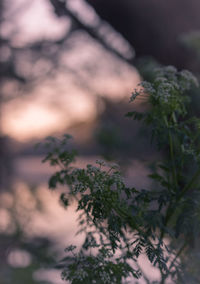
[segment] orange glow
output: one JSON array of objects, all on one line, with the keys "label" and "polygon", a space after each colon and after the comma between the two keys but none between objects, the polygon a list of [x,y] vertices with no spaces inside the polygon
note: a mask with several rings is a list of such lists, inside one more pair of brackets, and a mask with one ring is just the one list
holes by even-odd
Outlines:
[{"label": "orange glow", "polygon": [[94,99],[89,98],[86,94],[79,94],[77,93],[72,96],[60,97],[59,96],[56,103],[52,103],[50,98],[41,97],[36,94],[32,96],[24,98],[18,98],[3,105],[2,112],[2,129],[3,133],[19,141],[27,141],[36,138],[43,138],[51,133],[65,131],[70,126],[75,123],[86,122],[95,118],[97,113],[94,102]]}]

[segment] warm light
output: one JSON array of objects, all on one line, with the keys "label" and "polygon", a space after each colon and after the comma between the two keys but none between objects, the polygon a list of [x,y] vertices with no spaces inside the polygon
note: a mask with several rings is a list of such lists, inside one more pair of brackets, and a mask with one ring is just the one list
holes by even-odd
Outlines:
[{"label": "warm light", "polygon": [[3,106],[2,130],[4,134],[9,136],[19,141],[26,141],[32,139],[43,138],[51,133],[65,131],[69,127],[75,123],[86,122],[96,118],[97,112],[95,105],[95,100],[90,98],[85,94],[77,94],[79,93],[70,96],[68,95],[57,97],[56,102],[52,103],[50,98],[46,98],[47,100],[45,104],[45,96],[43,98],[36,94],[25,99],[18,98],[7,103]]},{"label": "warm light", "polygon": [[[4,82],[3,91],[6,102],[2,105],[2,133],[22,142],[34,139],[41,139],[49,135],[66,131],[75,124],[92,122],[97,116],[99,109],[97,96],[106,97],[113,101],[118,102],[125,98],[128,103],[131,92],[139,82],[140,78],[138,72],[133,68],[109,52],[101,45],[84,31],[72,33],[64,44],[74,47],[65,49],[56,44],[53,47],[53,53],[59,52],[57,59],[58,66],[54,70],[52,61],[42,57],[36,59],[31,52],[22,52],[16,57],[15,68],[19,75],[34,79],[30,89],[21,90],[16,82]],[[70,26],[69,19],[65,17],[58,19],[48,1],[43,0],[27,1],[25,8],[19,0],[10,0],[13,4],[6,13],[6,19],[2,28],[5,37],[11,36],[12,44],[19,46],[42,39],[54,40],[64,35],[68,30]],[[93,9],[81,0],[73,0],[68,2],[69,8],[75,10],[80,9],[81,15],[87,18],[86,15],[90,18],[94,25],[98,18]],[[121,36],[114,32],[110,26],[108,34],[112,37],[112,42],[119,46],[119,41],[122,46]],[[104,32],[101,31],[103,37]],[[13,28],[15,32],[13,35]]]},{"label": "warm light", "polygon": [[4,21],[1,30],[1,34],[6,37],[12,35],[12,44],[19,46],[42,39],[48,39],[53,40],[61,38],[70,28],[70,20],[66,17],[59,20],[54,13],[51,5],[45,0],[24,1],[26,5],[19,0],[11,0],[10,6],[6,15],[7,21]]},{"label": "warm light", "polygon": [[2,208],[1,210],[0,208],[0,232],[5,232],[7,231],[9,226],[11,223],[11,217],[8,211],[8,210]]},{"label": "warm light", "polygon": [[16,267],[26,267],[30,265],[31,263],[31,257],[29,253],[24,250],[14,249],[16,250],[11,251],[8,255],[8,262],[11,266]]},{"label": "warm light", "polygon": [[[53,111],[49,110],[47,106],[42,106],[30,101],[29,103],[27,102],[16,105],[13,101],[9,104],[4,106],[3,111],[4,115],[3,116],[3,133],[10,136],[15,139],[21,141],[38,137],[41,138],[58,129],[58,124],[61,128],[60,124],[64,116],[58,112]],[[68,122],[66,118],[65,122],[65,126],[68,126]],[[62,126],[64,129],[64,124]]]}]

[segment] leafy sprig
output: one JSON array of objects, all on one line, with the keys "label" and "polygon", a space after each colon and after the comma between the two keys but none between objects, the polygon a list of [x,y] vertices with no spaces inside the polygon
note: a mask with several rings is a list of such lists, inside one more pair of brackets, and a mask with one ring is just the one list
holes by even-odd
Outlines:
[{"label": "leafy sprig", "polygon": [[188,110],[190,99],[186,92],[198,83],[196,79],[189,71],[178,71],[173,67],[169,66],[155,70],[152,82],[142,82],[132,95],[130,100],[131,104],[141,96],[148,105],[144,112],[131,111],[126,115],[135,120],[139,120],[150,128],[153,142],[158,146],[158,150],[162,152],[162,161],[157,161],[155,171],[148,177],[154,181],[153,189],[137,189],[127,187],[118,166],[107,164],[103,161],[97,161],[95,165],[88,164],[86,168],[72,168],[76,153],[68,147],[69,136],[65,136],[60,140],[53,138],[47,139],[50,150],[43,161],[61,167],[49,180],[49,188],[55,188],[59,185],[66,185],[66,190],[61,196],[61,201],[67,208],[70,197],[77,201],[77,212],[79,212],[79,233],[85,234],[85,239],[79,250],[75,252],[76,247],[71,246],[67,248],[67,256],[61,262],[63,267],[62,278],[69,281],[73,284],[80,283],[123,283],[128,276],[139,278],[142,272],[135,268],[140,255],[145,254],[150,262],[159,269],[162,277],[161,284],[170,276],[175,279],[181,276],[181,255],[195,241],[195,235],[200,229],[199,195],[200,159],[200,120],[195,117],[189,117]]}]

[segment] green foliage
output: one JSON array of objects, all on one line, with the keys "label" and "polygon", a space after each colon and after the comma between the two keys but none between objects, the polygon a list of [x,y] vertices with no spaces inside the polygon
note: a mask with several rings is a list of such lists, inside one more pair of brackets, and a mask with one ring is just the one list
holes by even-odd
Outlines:
[{"label": "green foliage", "polygon": [[158,150],[162,152],[162,160],[155,163],[156,167],[149,177],[153,182],[153,189],[137,189],[127,187],[117,165],[109,165],[102,161],[96,161],[95,165],[89,165],[81,169],[70,166],[75,157],[75,152],[69,149],[68,142],[71,136],[64,136],[63,140],[48,137],[48,145],[50,149],[44,160],[61,168],[50,178],[49,187],[55,189],[59,184],[66,186],[66,190],[61,196],[61,202],[67,207],[73,198],[77,203],[77,210],[80,214],[79,219],[80,233],[85,234],[85,240],[79,249],[74,246],[69,246],[66,250],[67,255],[62,261],[60,265],[63,269],[62,278],[74,284],[79,283],[124,283],[125,279],[130,276],[136,279],[143,274],[142,268],[138,269],[138,259],[141,254],[145,254],[150,263],[161,271],[162,284],[169,276],[177,282],[184,273],[181,258],[182,253],[187,259],[186,251],[193,245],[200,232],[199,189],[200,163],[200,119],[193,117],[189,117],[188,112],[190,101],[187,91],[199,83],[189,71],[178,71],[173,67],[169,66],[164,68],[156,69],[153,75],[152,82],[142,82],[132,95],[130,99],[131,104],[137,98],[143,98],[147,106],[145,112],[138,113],[134,110],[126,116],[141,121],[151,130],[152,142],[158,146]]},{"label": "green foliage", "polygon": [[195,52],[198,57],[199,60],[200,52],[199,53],[200,49],[200,33],[197,29],[197,31],[193,31],[182,35],[180,38],[180,42],[186,47],[191,50]]}]

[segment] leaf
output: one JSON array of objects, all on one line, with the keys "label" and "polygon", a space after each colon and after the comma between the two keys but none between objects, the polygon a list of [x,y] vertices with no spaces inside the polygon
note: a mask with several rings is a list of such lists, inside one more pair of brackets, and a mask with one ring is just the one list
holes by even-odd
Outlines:
[{"label": "leaf", "polygon": [[69,201],[66,194],[64,193],[62,193],[60,197],[60,200],[63,206],[66,208],[69,206]]},{"label": "leaf", "polygon": [[53,175],[49,180],[49,188],[51,189],[55,189],[57,185],[58,181],[58,176],[57,175]]}]

